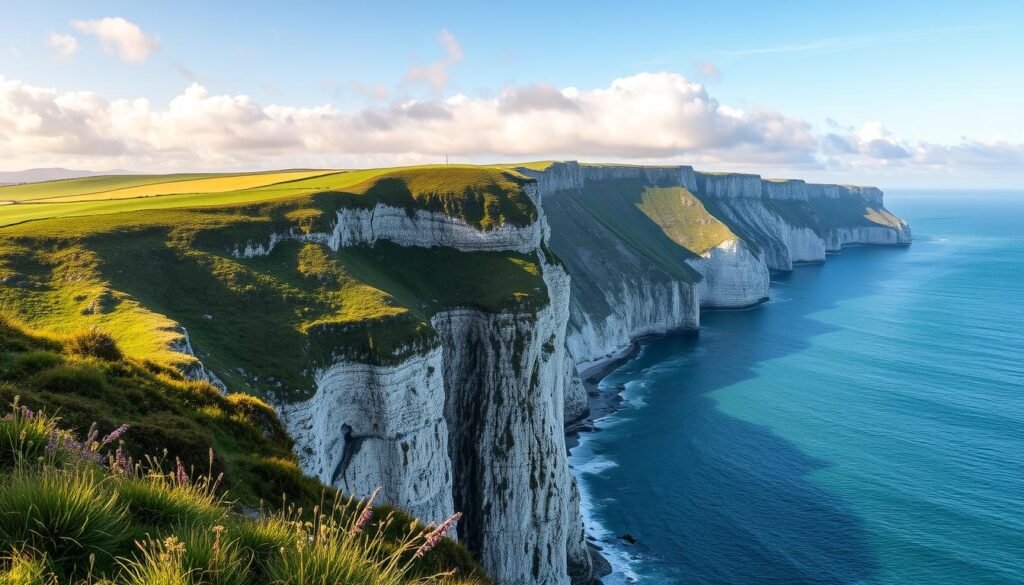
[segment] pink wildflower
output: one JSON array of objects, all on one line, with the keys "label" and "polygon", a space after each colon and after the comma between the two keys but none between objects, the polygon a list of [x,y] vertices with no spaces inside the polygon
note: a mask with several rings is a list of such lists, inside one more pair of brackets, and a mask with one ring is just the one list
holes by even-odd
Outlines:
[{"label": "pink wildflower", "polygon": [[416,558],[421,558],[428,552],[437,546],[448,531],[457,523],[461,516],[461,513],[456,513],[446,520],[439,526],[427,534],[424,544],[419,547],[415,554]]},{"label": "pink wildflower", "polygon": [[117,428],[109,434],[105,436],[102,440],[100,444],[102,446],[112,443],[120,439],[120,438],[129,428],[129,424],[122,424]]},{"label": "pink wildflower", "polygon": [[56,453],[60,445],[57,430],[52,430],[49,435],[48,441],[45,449],[46,453],[52,455]]},{"label": "pink wildflower", "polygon": [[175,478],[178,485],[186,485],[190,484],[190,478],[183,465],[180,458],[176,458],[177,465],[176,474]]},{"label": "pink wildflower", "polygon": [[352,533],[354,534],[358,534],[363,530],[367,523],[371,520],[373,511],[373,502],[380,492],[380,488],[378,486],[366,502],[353,528]]},{"label": "pink wildflower", "polygon": [[133,473],[134,469],[134,463],[131,457],[127,456],[124,452],[121,446],[118,446],[114,456],[114,469],[124,475],[129,475]]}]

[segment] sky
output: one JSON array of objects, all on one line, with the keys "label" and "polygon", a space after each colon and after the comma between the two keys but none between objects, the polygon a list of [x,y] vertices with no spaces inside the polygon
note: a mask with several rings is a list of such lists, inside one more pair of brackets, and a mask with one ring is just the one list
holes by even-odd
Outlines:
[{"label": "sky", "polygon": [[1024,2],[785,2],[518,2],[502,6],[477,2],[280,3],[53,1],[34,3],[0,0],[0,171],[51,166],[96,170],[158,171],[360,167],[444,162],[505,162],[550,159],[693,165],[698,168],[895,187],[1024,188]]}]

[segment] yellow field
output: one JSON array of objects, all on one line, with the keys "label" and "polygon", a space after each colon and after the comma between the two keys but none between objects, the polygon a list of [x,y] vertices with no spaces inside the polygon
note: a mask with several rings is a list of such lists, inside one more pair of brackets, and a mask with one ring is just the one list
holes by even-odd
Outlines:
[{"label": "yellow field", "polygon": [[123,199],[194,193],[216,193],[243,190],[267,186],[289,181],[293,181],[330,174],[336,171],[320,170],[312,171],[288,171],[227,176],[141,185],[119,189],[35,199],[39,203],[61,203]]}]

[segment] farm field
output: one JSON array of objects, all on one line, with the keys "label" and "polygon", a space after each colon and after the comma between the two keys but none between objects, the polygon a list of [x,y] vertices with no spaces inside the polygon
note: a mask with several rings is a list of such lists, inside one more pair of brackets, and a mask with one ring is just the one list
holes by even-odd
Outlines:
[{"label": "farm field", "polygon": [[[4,187],[0,187],[0,227],[36,220],[111,214],[143,210],[227,206],[265,201],[320,192],[345,190],[385,175],[414,183],[413,192],[427,194],[438,192],[458,193],[479,183],[491,181],[499,167],[464,165],[448,165],[337,171],[281,171],[266,173],[220,176],[200,175],[130,176],[95,177]],[[511,177],[515,172],[499,169]]]}]

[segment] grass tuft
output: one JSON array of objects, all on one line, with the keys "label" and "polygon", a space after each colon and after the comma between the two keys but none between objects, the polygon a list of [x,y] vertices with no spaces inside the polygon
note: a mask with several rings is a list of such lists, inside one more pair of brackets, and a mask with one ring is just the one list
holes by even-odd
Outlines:
[{"label": "grass tuft", "polygon": [[106,387],[105,377],[101,371],[93,364],[85,362],[60,365],[41,371],[33,377],[34,385],[40,390],[63,394],[91,397],[98,397],[102,396]]},{"label": "grass tuft", "polygon": [[0,556],[0,585],[57,585],[58,581],[51,571],[45,559],[22,552],[13,552],[6,555]]},{"label": "grass tuft", "polygon": [[0,487],[0,542],[7,548],[36,551],[47,558],[55,573],[63,580],[86,577],[90,566],[106,567],[114,560],[111,551],[117,551],[124,543],[128,518],[107,478],[94,468],[84,467],[64,471],[48,467],[38,472],[19,470],[4,479]]},{"label": "grass tuft", "polygon": [[67,349],[73,354],[86,357],[93,357],[112,362],[121,360],[123,356],[116,342],[112,336],[96,328],[92,327],[72,334],[67,341]]},{"label": "grass tuft", "polygon": [[10,412],[0,419],[0,471],[10,471],[20,464],[31,463],[44,456],[49,439],[56,428],[56,421],[42,413],[35,413],[30,409],[18,403],[20,397],[16,396]]}]

